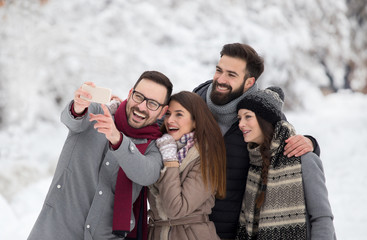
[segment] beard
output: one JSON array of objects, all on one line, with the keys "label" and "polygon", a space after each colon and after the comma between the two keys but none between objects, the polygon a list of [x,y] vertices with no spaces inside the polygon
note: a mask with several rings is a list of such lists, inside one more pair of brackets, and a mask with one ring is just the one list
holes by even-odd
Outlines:
[{"label": "beard", "polygon": [[[135,107],[129,107],[131,108],[127,111],[126,112],[127,120],[130,127],[137,129],[139,129],[151,124],[154,122],[150,116],[148,112],[144,111],[140,111],[139,108]],[[142,119],[138,122],[135,121],[133,117],[134,113],[134,111],[135,111],[141,114],[145,115],[145,119]]]},{"label": "beard", "polygon": [[[231,86],[226,84],[220,84],[216,81],[214,80],[213,82],[212,91],[210,95],[210,98],[212,102],[216,105],[224,105],[239,97],[243,94],[243,90],[245,82],[244,81],[238,89],[233,90]],[[217,86],[225,87],[230,90],[229,91],[228,93],[222,93],[217,91]]]}]

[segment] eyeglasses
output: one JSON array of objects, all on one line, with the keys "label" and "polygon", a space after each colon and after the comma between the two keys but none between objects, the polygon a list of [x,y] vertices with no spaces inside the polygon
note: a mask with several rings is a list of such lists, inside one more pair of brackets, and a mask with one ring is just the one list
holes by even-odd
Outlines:
[{"label": "eyeglasses", "polygon": [[132,98],[135,102],[140,104],[141,103],[146,100],[146,104],[147,108],[153,111],[156,111],[160,106],[164,106],[166,104],[161,104],[156,101],[152,99],[147,98],[141,93],[137,91],[133,90],[132,94]]}]

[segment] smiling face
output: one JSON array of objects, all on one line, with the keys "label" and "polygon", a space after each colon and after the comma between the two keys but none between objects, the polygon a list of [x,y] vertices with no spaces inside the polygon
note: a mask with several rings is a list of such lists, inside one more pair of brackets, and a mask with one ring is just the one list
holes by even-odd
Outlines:
[{"label": "smiling face", "polygon": [[195,129],[195,122],[192,118],[192,116],[189,111],[176,101],[172,100],[171,102],[170,100],[169,106],[164,119],[164,123],[167,131],[176,141],[180,139],[184,134],[191,132]]},{"label": "smiling face", "polygon": [[216,71],[213,80],[213,87],[212,92],[210,96],[212,101],[217,105],[222,105],[226,104],[242,95],[246,91],[254,84],[254,78],[247,78],[245,73],[246,71],[246,62],[242,59],[223,55],[220,59],[216,67]]},{"label": "smiling face", "polygon": [[[140,103],[135,102],[132,98],[132,92],[134,91],[130,90],[126,107],[126,113],[129,125],[134,128],[141,128],[152,124],[156,122],[157,118],[161,118],[165,113],[167,106],[161,106],[155,111],[148,109],[146,104],[146,100]],[[158,103],[163,104],[167,93],[167,89],[163,86],[148,79],[142,79],[139,83],[135,88],[135,90],[147,98],[157,101]]]},{"label": "smiling face", "polygon": [[264,136],[262,131],[257,120],[255,113],[249,110],[245,109],[240,109],[238,112],[239,123],[239,127],[243,134],[244,140],[246,142],[252,142],[256,143],[260,146],[264,141]]}]

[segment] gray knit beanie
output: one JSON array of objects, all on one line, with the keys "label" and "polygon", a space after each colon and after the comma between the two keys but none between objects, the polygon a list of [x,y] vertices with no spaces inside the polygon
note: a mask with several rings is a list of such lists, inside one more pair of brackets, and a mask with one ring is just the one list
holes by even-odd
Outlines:
[{"label": "gray knit beanie", "polygon": [[279,87],[272,86],[267,88],[264,90],[259,90],[250,94],[249,94],[240,101],[237,106],[237,113],[239,109],[247,109],[253,111],[254,113],[275,126],[276,123],[282,119],[282,109],[284,101],[284,94],[283,90]]}]

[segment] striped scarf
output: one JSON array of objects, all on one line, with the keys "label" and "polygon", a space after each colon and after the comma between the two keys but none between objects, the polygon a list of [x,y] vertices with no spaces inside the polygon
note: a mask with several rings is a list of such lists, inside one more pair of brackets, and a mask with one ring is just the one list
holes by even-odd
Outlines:
[{"label": "striped scarf", "polygon": [[177,157],[180,164],[181,164],[182,160],[186,157],[188,151],[195,143],[194,136],[194,132],[189,132],[191,133],[184,134],[177,142],[178,148]]},{"label": "striped scarf", "polygon": [[240,224],[236,239],[240,239],[273,240],[277,239],[298,240],[306,239],[306,212],[302,180],[301,161],[301,157],[293,157],[289,158],[283,155],[285,143],[286,139],[295,134],[292,126],[288,123],[284,121],[279,121],[275,127],[274,134],[271,145],[272,152],[268,175],[268,182],[266,188],[264,205],[258,211],[255,206],[255,200],[260,191],[260,183],[262,164],[262,160],[259,147],[251,143],[247,145],[250,153],[250,167],[246,186],[246,190],[240,216]]}]

